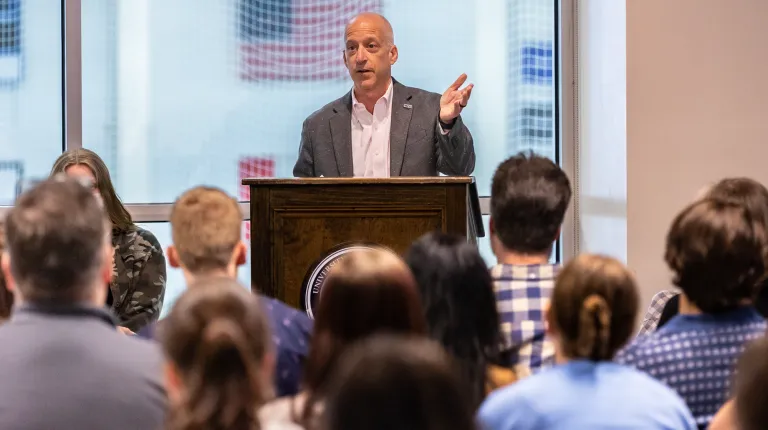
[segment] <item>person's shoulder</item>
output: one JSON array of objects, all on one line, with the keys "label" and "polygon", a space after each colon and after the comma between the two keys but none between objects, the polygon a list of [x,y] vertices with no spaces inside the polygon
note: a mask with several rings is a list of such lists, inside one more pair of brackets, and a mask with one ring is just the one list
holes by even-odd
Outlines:
[{"label": "person's shoulder", "polygon": [[137,242],[142,246],[153,249],[153,251],[157,251],[162,252],[162,247],[155,235],[150,231],[139,226],[135,226],[135,234],[138,239]]},{"label": "person's shoulder", "polygon": [[682,415],[687,416],[688,409],[684,401],[673,389],[647,373],[628,366],[617,364],[612,364],[620,369],[622,385],[633,387],[633,399],[647,410],[665,410]]},{"label": "person's shoulder", "polygon": [[303,338],[308,338],[311,334],[313,327],[313,321],[304,313],[284,303],[277,299],[262,295],[260,297],[274,331],[278,333],[287,331],[295,334]]},{"label": "person's shoulder", "polygon": [[351,91],[342,96],[326,104],[309,115],[304,122],[305,125],[315,125],[326,121],[331,115],[335,115],[339,110],[344,109],[348,104],[351,110]]},{"label": "person's shoulder", "polygon": [[415,87],[411,87],[403,84],[395,79],[393,86],[394,85],[393,91],[402,91],[410,95],[412,99],[418,100],[422,100],[428,102],[440,103],[439,102],[441,95],[437,93]]},{"label": "person's shoulder", "polygon": [[534,406],[535,399],[547,395],[546,390],[542,391],[547,382],[542,376],[544,372],[499,389],[489,394],[479,408],[477,415],[482,427],[491,430],[521,429],[536,428],[533,424],[539,420],[539,413]]}]

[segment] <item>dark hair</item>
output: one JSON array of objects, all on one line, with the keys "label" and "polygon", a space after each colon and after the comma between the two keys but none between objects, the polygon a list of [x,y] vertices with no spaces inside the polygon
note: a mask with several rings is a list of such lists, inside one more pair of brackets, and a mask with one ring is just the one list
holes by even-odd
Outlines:
[{"label": "dark hair", "polygon": [[[1,270],[0,272],[0,321],[7,320],[10,316],[14,301],[14,297],[12,293],[8,288],[7,282]],[[5,242],[4,223],[0,220],[0,265],[2,265],[3,252],[5,249]]]},{"label": "dark hair", "polygon": [[376,336],[355,346],[343,357],[328,394],[325,418],[326,428],[336,430],[391,430],[475,430],[474,412],[464,390],[464,386],[456,375],[449,358],[438,344],[426,340]]},{"label": "dark hair", "polygon": [[675,218],[667,235],[665,261],[674,274],[673,283],[681,289],[687,298],[704,313],[715,313],[727,311],[743,305],[745,301],[753,301],[759,290],[759,284],[765,273],[763,254],[766,244],[765,230],[759,223],[755,222],[747,209],[743,206],[717,199],[706,198],[688,206]]},{"label": "dark hair", "polygon": [[102,159],[93,151],[83,148],[77,148],[65,152],[55,161],[51,171],[51,176],[61,173],[65,173],[68,168],[75,165],[85,165],[91,170],[96,179],[95,187],[97,188],[104,204],[105,209],[113,227],[122,231],[135,227],[130,214],[121,202],[113,186],[108,168]]},{"label": "dark hair", "polygon": [[485,396],[487,377],[486,369],[490,364],[499,362],[503,341],[491,275],[483,259],[475,246],[469,243],[463,237],[436,232],[424,235],[411,246],[405,258],[413,273],[420,291],[430,337],[441,343],[452,356],[456,358],[462,374],[471,388],[471,400],[474,406],[478,406]]},{"label": "dark hair", "polygon": [[262,364],[269,350],[271,340],[267,321],[258,298],[231,278],[219,277],[197,280],[194,288],[189,288],[178,300],[158,333],[165,353],[178,372],[183,382],[184,388],[180,404],[171,407],[168,428],[174,430],[251,430],[260,428],[256,411],[271,395],[270,388],[271,380],[265,380],[262,371]]},{"label": "dark hair", "polygon": [[764,390],[768,380],[768,362],[766,358],[768,354],[768,339],[763,338],[757,340],[747,347],[739,360],[735,375],[735,393],[734,408],[739,430],[763,430],[768,428],[768,410],[765,406]]},{"label": "dark hair", "polygon": [[11,271],[18,289],[26,301],[58,301],[73,302],[85,300],[92,294],[94,280],[106,257],[107,231],[105,214],[97,200],[90,191],[75,180],[62,177],[57,177],[42,182],[20,196],[6,217],[6,235]]},{"label": "dark hair", "polygon": [[552,296],[548,319],[559,335],[564,355],[572,359],[586,359],[594,361],[610,361],[621,347],[625,345],[632,334],[638,309],[638,292],[634,278],[623,264],[613,258],[597,255],[581,254],[569,262],[558,275]]},{"label": "dark hair", "polygon": [[330,376],[341,355],[350,345],[373,334],[386,333],[424,335],[425,323],[417,288],[410,270],[398,256],[384,249],[351,251],[334,265],[321,291],[310,350],[304,372],[304,389],[308,391],[309,396],[300,419],[307,428],[314,416],[314,405],[325,396]]},{"label": "dark hair", "polygon": [[527,254],[549,254],[563,221],[572,193],[569,180],[564,171],[550,159],[536,155],[531,152],[518,154],[501,163],[493,176],[491,192],[491,218],[493,222],[494,233],[504,247],[515,252]]}]

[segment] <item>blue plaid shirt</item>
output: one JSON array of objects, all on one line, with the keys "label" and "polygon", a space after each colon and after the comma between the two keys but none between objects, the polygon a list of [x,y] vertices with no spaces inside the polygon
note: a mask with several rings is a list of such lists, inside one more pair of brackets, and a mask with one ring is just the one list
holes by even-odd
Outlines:
[{"label": "blue plaid shirt", "polygon": [[700,428],[705,428],[719,409],[727,400],[730,388],[730,382],[737,360],[748,342],[764,336],[766,329],[766,321],[753,307],[748,307],[721,314],[677,315],[655,332],[638,338],[616,356],[615,362],[633,366],[664,383],[677,392],[687,404]]},{"label": "blue plaid shirt", "polygon": [[508,265],[500,264],[491,268],[502,332],[508,349],[512,350],[511,365],[520,365],[534,372],[554,364],[554,345],[545,336],[546,329],[545,310],[548,305],[560,266],[551,264],[533,265]]}]

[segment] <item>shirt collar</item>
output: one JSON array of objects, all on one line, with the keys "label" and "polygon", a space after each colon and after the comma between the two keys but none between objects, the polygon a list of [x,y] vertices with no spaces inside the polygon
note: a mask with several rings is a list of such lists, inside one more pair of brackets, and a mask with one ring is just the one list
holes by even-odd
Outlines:
[{"label": "shirt collar", "polygon": [[[390,83],[387,90],[384,94],[379,100],[383,99],[386,105],[388,106],[391,100],[393,92],[393,83],[390,78]],[[364,106],[357,99],[355,95],[354,86],[351,92],[352,94],[352,107],[357,109],[357,106]]]}]

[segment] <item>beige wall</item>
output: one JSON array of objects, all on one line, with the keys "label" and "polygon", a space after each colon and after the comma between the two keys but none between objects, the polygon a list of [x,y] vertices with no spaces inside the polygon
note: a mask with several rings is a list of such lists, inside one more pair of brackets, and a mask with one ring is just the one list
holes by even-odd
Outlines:
[{"label": "beige wall", "polygon": [[669,275],[662,260],[665,234],[674,215],[692,198],[702,186],[725,176],[751,176],[768,185],[768,19],[768,0],[626,0],[627,36],[627,255],[629,264],[638,276],[646,303],[654,292],[669,285]]}]

